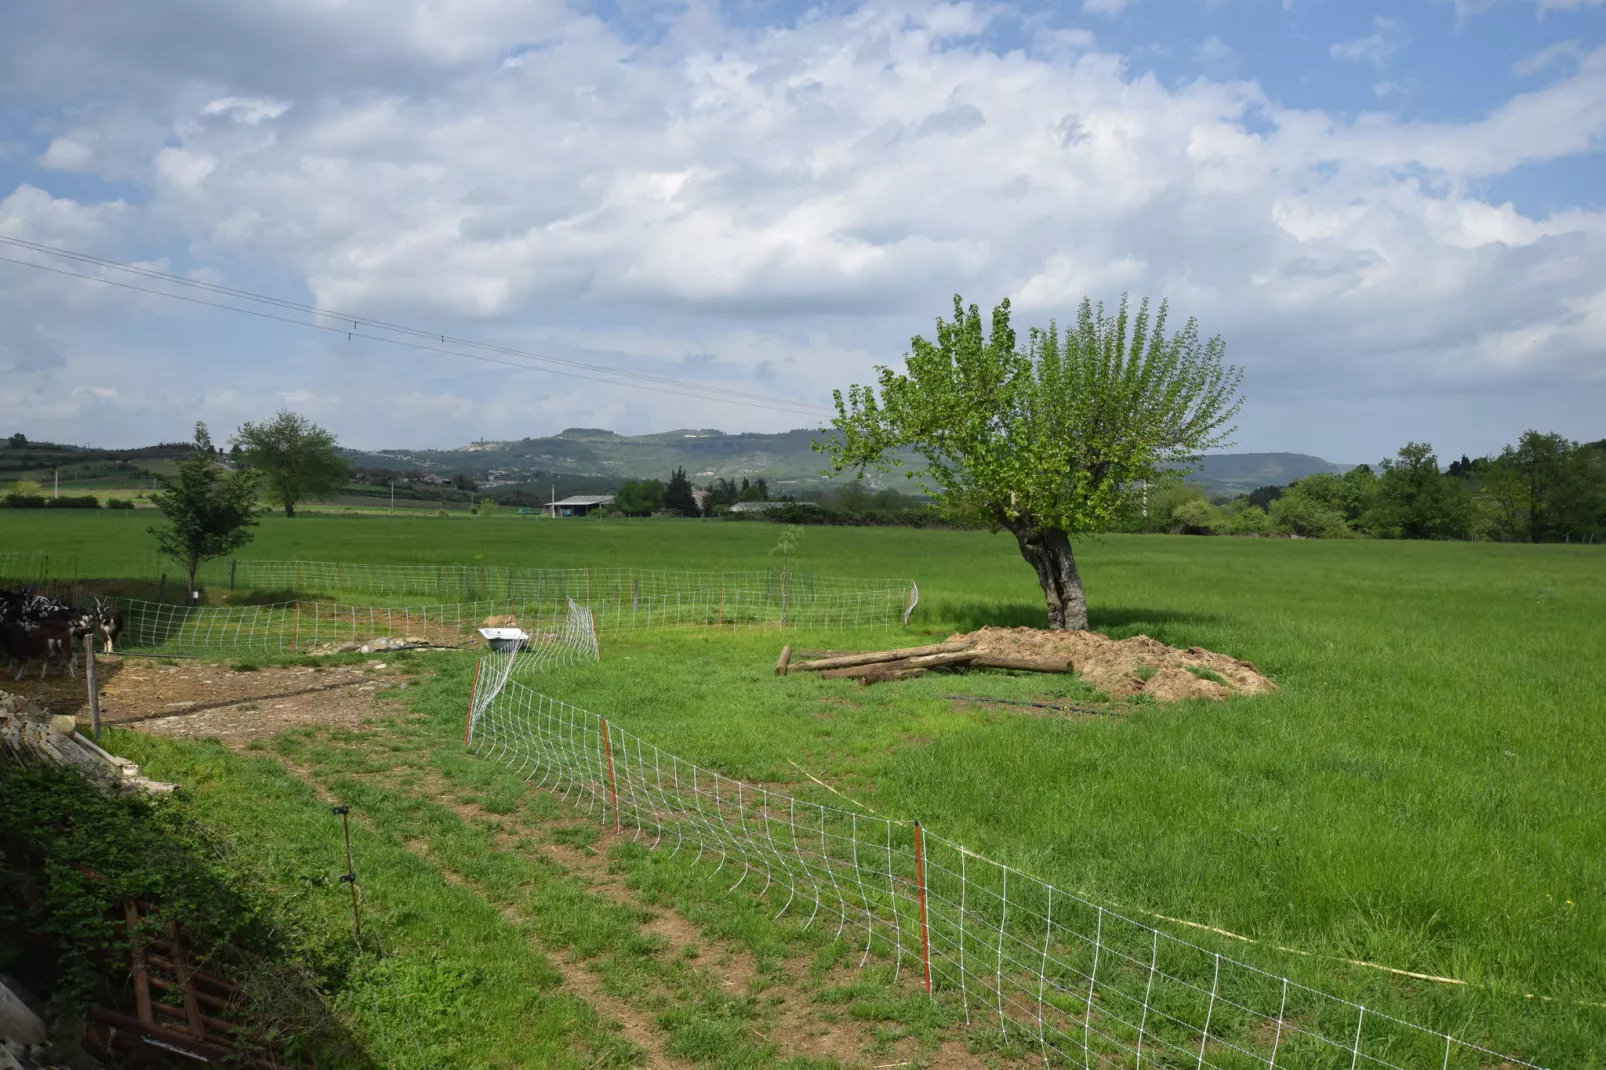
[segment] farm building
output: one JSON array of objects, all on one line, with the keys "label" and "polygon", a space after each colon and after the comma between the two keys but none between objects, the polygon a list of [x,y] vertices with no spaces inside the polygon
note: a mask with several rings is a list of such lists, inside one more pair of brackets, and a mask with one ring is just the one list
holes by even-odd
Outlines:
[{"label": "farm building", "polygon": [[613,504],[615,499],[613,495],[576,495],[548,504],[549,515],[553,517],[572,517],[585,516],[595,509],[606,509]]}]

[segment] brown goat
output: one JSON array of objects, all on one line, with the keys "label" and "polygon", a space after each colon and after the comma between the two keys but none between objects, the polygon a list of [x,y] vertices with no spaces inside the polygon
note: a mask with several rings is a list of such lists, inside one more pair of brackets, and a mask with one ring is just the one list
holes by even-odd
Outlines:
[{"label": "brown goat", "polygon": [[0,647],[9,657],[15,668],[14,678],[20,681],[30,661],[41,661],[41,680],[46,676],[50,662],[57,658],[63,659],[70,674],[76,679],[76,662],[73,623],[65,620],[45,620],[25,623],[14,621],[0,622]]}]

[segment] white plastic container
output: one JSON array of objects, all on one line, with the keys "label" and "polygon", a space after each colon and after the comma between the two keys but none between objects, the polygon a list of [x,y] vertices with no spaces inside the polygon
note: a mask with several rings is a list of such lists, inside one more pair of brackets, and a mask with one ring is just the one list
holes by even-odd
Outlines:
[{"label": "white plastic container", "polygon": [[515,649],[527,641],[529,637],[524,631],[518,628],[499,627],[495,628],[481,628],[477,630],[484,637],[488,645],[493,651],[502,652]]}]

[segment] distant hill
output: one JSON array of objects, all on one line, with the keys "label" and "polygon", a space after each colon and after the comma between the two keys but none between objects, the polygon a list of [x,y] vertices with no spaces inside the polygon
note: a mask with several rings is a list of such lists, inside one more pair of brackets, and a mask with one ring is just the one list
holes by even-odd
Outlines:
[{"label": "distant hill", "polygon": [[491,485],[503,482],[522,482],[549,476],[603,477],[618,480],[646,477],[665,478],[675,467],[684,467],[693,482],[760,477],[779,484],[820,482],[825,460],[810,448],[819,433],[811,428],[772,434],[729,434],[713,429],[684,429],[648,435],[624,436],[603,429],[569,428],[552,437],[476,442],[450,450],[385,450],[371,453],[347,451],[352,464],[381,468],[416,468],[432,474],[466,472]]},{"label": "distant hill", "polygon": [[[826,460],[810,448],[820,432],[809,428],[773,434],[747,433],[729,434],[713,429],[681,429],[655,434],[626,436],[602,429],[571,428],[551,437],[476,442],[450,450],[385,450],[374,452],[346,451],[351,463],[366,467],[441,474],[468,473],[484,486],[536,483],[549,478],[619,481],[645,477],[665,478],[675,467],[684,467],[694,483],[702,485],[716,478],[765,478],[773,486],[821,484]],[[1313,456],[1291,453],[1210,454],[1188,479],[1216,493],[1242,493],[1267,484],[1282,485],[1316,472],[1344,472],[1349,468]],[[901,474],[869,481],[903,487]]]},{"label": "distant hill", "polygon": [[50,495],[59,487],[61,493],[70,495],[93,491],[144,489],[152,486],[155,475],[171,475],[176,461],[188,456],[191,446],[181,443],[167,443],[124,449],[99,449],[49,442],[18,441],[0,438],[0,492],[16,481],[26,480],[40,483]]},{"label": "distant hill", "polygon": [[1326,472],[1341,474],[1351,469],[1353,465],[1336,464],[1310,455],[1277,452],[1205,455],[1187,480],[1209,489],[1237,493],[1248,492],[1258,487],[1270,485],[1282,486],[1309,475]]}]

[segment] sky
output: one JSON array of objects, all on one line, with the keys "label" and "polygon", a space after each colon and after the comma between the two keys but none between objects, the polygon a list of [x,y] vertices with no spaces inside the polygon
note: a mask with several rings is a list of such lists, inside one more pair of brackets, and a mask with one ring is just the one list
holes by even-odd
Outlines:
[{"label": "sky", "polygon": [[[1173,326],[1192,316],[1246,372],[1235,449],[1301,451],[1344,462],[1377,461],[1408,441],[1431,441],[1443,458],[1496,451],[1529,427],[1590,441],[1606,434],[1606,0],[1066,0],[1060,3],[855,3],[460,0],[58,0],[0,5],[0,235],[329,310],[361,320],[348,337],[336,315],[298,317],[321,330],[63,275],[62,270],[177,293],[185,287],[0,243],[0,292],[0,433],[112,447],[185,439],[199,419],[223,442],[240,423],[292,407],[359,448],[443,447],[593,426],[635,434],[689,427],[763,432],[820,425],[833,389],[870,380],[963,298],[986,309],[1008,296],[1019,328],[1072,318],[1080,300],[1168,300]],[[455,338],[657,378],[634,385],[558,374],[530,358],[464,348]],[[371,318],[418,329],[405,337],[365,326]]]}]

